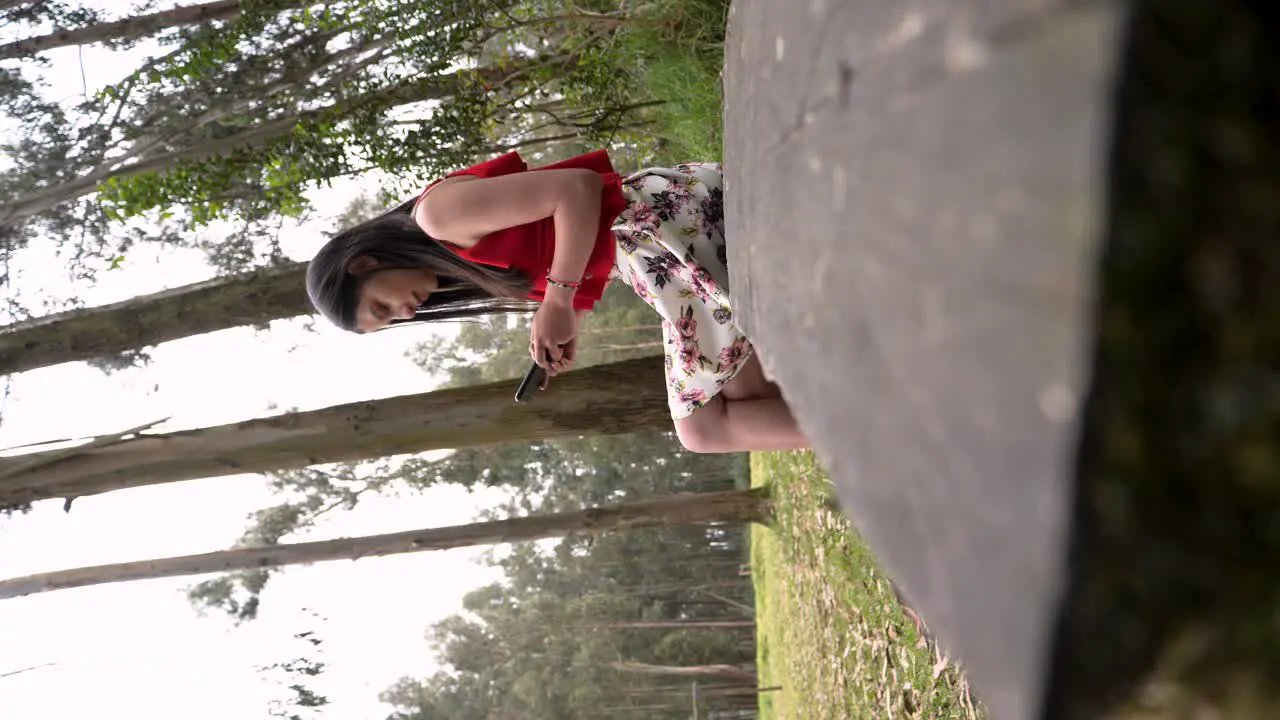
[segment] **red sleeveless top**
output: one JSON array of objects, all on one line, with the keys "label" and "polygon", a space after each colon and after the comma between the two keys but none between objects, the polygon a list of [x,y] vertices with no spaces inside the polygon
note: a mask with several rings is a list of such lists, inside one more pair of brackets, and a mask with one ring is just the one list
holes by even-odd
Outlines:
[{"label": "red sleeveless top", "polygon": [[[460,256],[477,263],[521,271],[531,282],[532,289],[527,298],[541,302],[546,288],[546,276],[551,266],[554,249],[555,232],[552,217],[538,221],[498,231],[485,236],[471,248],[461,248],[448,243],[442,243]],[[602,175],[604,180],[599,229],[595,245],[587,263],[582,282],[573,299],[574,309],[589,310],[600,300],[608,283],[616,252],[615,240],[610,228],[617,217],[628,205],[621,192],[621,180],[603,149],[532,170],[583,168],[593,170]],[[515,152],[510,152],[474,166],[451,173],[445,177],[469,175],[486,178],[528,171],[527,163]],[[441,180],[437,180],[424,188],[423,195]]]}]

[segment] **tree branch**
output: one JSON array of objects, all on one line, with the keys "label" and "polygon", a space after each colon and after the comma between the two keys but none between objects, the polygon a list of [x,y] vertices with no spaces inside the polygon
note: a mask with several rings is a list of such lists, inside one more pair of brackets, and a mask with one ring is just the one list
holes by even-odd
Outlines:
[{"label": "tree branch", "polygon": [[57,48],[116,40],[128,37],[141,37],[160,30],[218,20],[232,19],[238,16],[241,10],[241,0],[217,0],[200,5],[181,6],[145,15],[96,24],[76,29],[59,29],[49,34],[20,40],[0,45],[0,60],[26,57]]}]

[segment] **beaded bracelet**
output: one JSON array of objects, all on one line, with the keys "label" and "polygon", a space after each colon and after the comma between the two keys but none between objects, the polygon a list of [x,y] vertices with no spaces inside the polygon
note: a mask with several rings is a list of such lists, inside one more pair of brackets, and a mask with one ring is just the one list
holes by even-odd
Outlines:
[{"label": "beaded bracelet", "polygon": [[568,290],[577,290],[581,285],[581,281],[566,282],[554,279],[548,274],[546,278],[546,284]]}]

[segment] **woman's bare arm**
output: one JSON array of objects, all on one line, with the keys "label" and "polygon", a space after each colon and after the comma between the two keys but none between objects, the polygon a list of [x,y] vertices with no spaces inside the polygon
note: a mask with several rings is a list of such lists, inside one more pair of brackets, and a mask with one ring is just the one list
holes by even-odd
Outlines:
[{"label": "woman's bare arm", "polygon": [[[603,181],[599,173],[584,169],[555,169],[486,178],[460,176],[443,181],[424,196],[415,211],[415,220],[431,237],[469,248],[489,233],[552,217],[556,228],[555,246],[550,275],[557,280],[572,283],[581,279],[598,235]],[[544,302],[570,304],[573,292],[552,286],[547,288]]]}]

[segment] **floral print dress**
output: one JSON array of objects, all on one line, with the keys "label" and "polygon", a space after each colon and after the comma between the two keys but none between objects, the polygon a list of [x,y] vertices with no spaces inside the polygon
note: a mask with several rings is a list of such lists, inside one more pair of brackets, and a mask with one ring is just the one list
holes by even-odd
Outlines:
[{"label": "floral print dress", "polygon": [[629,203],[612,227],[618,245],[614,273],[662,316],[668,400],[673,419],[681,419],[711,400],[740,370],[752,354],[752,346],[734,321],[730,292],[724,231],[722,167],[715,163],[688,163],[669,168],[649,168],[623,179],[622,190]]}]

